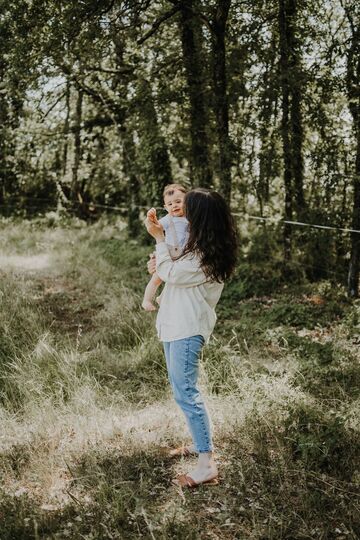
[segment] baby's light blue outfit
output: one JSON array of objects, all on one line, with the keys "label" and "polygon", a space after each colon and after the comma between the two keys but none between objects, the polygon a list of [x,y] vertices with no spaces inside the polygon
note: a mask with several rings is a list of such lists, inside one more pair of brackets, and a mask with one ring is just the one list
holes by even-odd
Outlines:
[{"label": "baby's light blue outfit", "polygon": [[159,220],[159,221],[163,227],[165,235],[165,241],[170,249],[170,253],[173,258],[180,255],[188,240],[189,235],[188,228],[188,220],[184,217],[180,217],[172,216],[169,214],[164,217]]}]

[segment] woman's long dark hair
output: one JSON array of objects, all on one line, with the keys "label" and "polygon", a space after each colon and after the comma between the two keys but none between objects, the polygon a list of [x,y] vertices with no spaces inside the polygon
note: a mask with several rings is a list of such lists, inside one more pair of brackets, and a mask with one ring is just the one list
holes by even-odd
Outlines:
[{"label": "woman's long dark hair", "polygon": [[202,188],[195,188],[187,193],[184,200],[185,214],[189,222],[189,238],[184,250],[183,254],[194,253],[199,256],[203,270],[209,279],[220,282],[228,278],[234,270],[236,265],[238,244],[236,227],[228,205],[222,196],[215,191]]}]

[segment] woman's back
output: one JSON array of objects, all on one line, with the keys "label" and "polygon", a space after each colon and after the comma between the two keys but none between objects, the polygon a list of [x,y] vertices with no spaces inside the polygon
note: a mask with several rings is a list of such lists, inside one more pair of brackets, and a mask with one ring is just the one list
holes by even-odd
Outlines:
[{"label": "woman's back", "polygon": [[200,259],[191,253],[176,261],[172,261],[165,243],[158,243],[156,252],[157,266],[157,273],[166,284],[161,296],[160,307],[156,323],[159,339],[163,341],[171,341],[185,338],[194,335],[202,335],[207,342],[216,323],[215,307],[221,295],[223,283],[209,280],[200,266]]}]

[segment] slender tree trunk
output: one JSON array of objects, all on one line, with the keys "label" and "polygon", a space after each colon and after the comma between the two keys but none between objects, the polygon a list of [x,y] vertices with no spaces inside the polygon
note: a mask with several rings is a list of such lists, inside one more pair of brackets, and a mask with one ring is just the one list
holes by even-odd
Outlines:
[{"label": "slender tree trunk", "polygon": [[270,121],[276,116],[276,105],[278,97],[276,76],[274,72],[274,68],[276,51],[276,44],[273,36],[270,49],[270,54],[264,75],[263,85],[264,89],[262,97],[262,108],[260,118],[261,121],[260,128],[261,148],[259,158],[259,179],[257,191],[260,206],[262,207],[264,202],[268,202],[270,195],[270,181],[275,174],[276,151],[275,140],[276,131],[273,126],[274,122]]},{"label": "slender tree trunk", "polygon": [[6,67],[4,63],[0,57],[0,81],[1,85],[0,102],[0,212],[3,212],[6,198],[6,174],[7,170],[6,155],[6,136],[7,112],[7,105],[5,97],[5,88],[4,75]]},{"label": "slender tree trunk", "polygon": [[12,196],[18,196],[20,187],[16,170],[16,164],[14,136],[14,132],[19,124],[19,117],[22,107],[22,100],[12,96],[12,92],[16,93],[16,88],[14,91],[14,81],[8,81],[6,76],[8,68],[8,62],[1,56],[2,52],[0,49],[0,212],[6,215],[11,211],[7,205],[15,202],[10,200]]},{"label": "slender tree trunk", "polygon": [[106,144],[104,136],[104,129],[102,128],[100,132],[95,136],[94,141],[95,148],[93,150],[89,161],[92,165],[88,180],[87,182],[85,177],[82,184],[82,190],[84,191],[86,186],[86,191],[89,193],[91,186],[101,172],[100,173],[103,162],[103,155],[105,150]]},{"label": "slender tree trunk", "polygon": [[[83,95],[83,91],[79,88],[76,103],[74,121],[74,158],[72,170],[72,177],[71,192],[72,200],[78,200],[77,198],[82,195],[79,192],[79,168],[81,160],[82,155],[81,132],[82,113]],[[79,202],[83,202],[80,199]]]},{"label": "slender tree trunk", "polygon": [[168,149],[166,142],[161,132],[150,83],[146,79],[142,78],[138,83],[137,94],[137,101],[141,125],[139,132],[141,142],[146,158],[146,180],[148,184],[147,192],[150,199],[150,204],[154,206],[162,206],[163,202],[163,192],[164,188],[167,184],[172,183],[172,172]]},{"label": "slender tree trunk", "polygon": [[[346,80],[350,111],[353,119],[353,130],[356,142],[356,148],[355,167],[353,181],[353,198],[352,229],[360,231],[360,18],[356,15],[356,11],[351,7],[346,9],[346,13],[350,24],[352,36],[351,43],[347,57],[347,76]],[[351,252],[348,276],[348,293],[350,297],[358,297],[359,293],[360,259],[360,233],[351,233]]]},{"label": "slender tree trunk", "polygon": [[286,19],[287,27],[288,51],[290,55],[290,78],[291,106],[290,111],[292,159],[292,169],[294,185],[294,201],[298,218],[302,218],[306,212],[306,208],[303,183],[304,184],[303,142],[304,138],[302,113],[303,77],[301,67],[299,44],[296,35],[296,23],[298,0],[287,0],[287,12]]},{"label": "slender tree trunk", "polygon": [[[351,255],[348,276],[348,292],[350,297],[358,297],[359,293],[360,258],[360,232],[358,233],[352,233],[351,238]],[[357,150],[354,179],[353,184],[353,209],[352,228],[355,230],[360,231],[360,129],[357,136]]]},{"label": "slender tree trunk", "polygon": [[226,51],[226,45],[225,41],[226,27],[231,1],[232,0],[218,0],[212,26],[213,76],[214,98],[214,104],[217,127],[217,132],[219,151],[219,158],[220,190],[227,201],[230,202],[231,192],[231,166],[232,162],[231,153],[231,142],[229,134],[229,108],[227,90]]},{"label": "slender tree trunk", "polygon": [[[115,110],[114,111],[117,128],[121,137],[123,161],[123,172],[128,181],[127,186],[128,226],[128,233],[129,237],[134,238],[138,237],[141,226],[139,217],[140,211],[140,182],[138,174],[137,155],[133,131],[130,127],[129,114],[129,100],[128,95],[129,75],[124,74],[116,76],[113,81],[113,90],[117,91],[119,100]],[[115,49],[116,66],[120,72],[124,65],[123,55],[124,49],[122,38],[114,28],[112,37]]]},{"label": "slender tree trunk", "polygon": [[188,91],[190,103],[190,129],[191,143],[190,166],[190,174],[192,183],[196,186],[209,187],[212,183],[212,173],[210,165],[210,147],[208,135],[208,106],[206,98],[206,88],[205,73],[204,69],[205,59],[202,47],[202,30],[200,22],[194,13],[194,9],[198,0],[182,0],[180,15],[180,26],[183,57],[187,81]]},{"label": "slender tree trunk", "polygon": [[[290,90],[289,67],[289,60],[288,31],[286,5],[287,0],[279,0],[279,23],[280,45],[280,75],[282,98],[281,109],[282,107],[281,133],[282,137],[284,178],[285,198],[285,220],[292,220],[293,214],[293,196],[292,173],[291,145],[290,134]],[[284,255],[285,263],[292,259],[292,232],[291,225],[285,224],[283,236],[284,242]]]},{"label": "slender tree trunk", "polygon": [[134,238],[138,237],[141,228],[141,224],[139,218],[139,207],[140,201],[139,196],[140,184],[137,172],[136,160],[137,160],[135,143],[134,142],[133,133],[127,127],[124,121],[121,126],[122,139],[123,143],[123,167],[125,176],[128,178],[127,193],[128,217],[128,232],[130,237]]},{"label": "slender tree trunk", "polygon": [[68,143],[70,123],[70,115],[71,111],[70,104],[71,86],[69,78],[67,78],[66,86],[65,101],[65,105],[66,113],[63,128],[64,143],[62,157],[62,175],[65,176],[67,168],[68,148]]}]

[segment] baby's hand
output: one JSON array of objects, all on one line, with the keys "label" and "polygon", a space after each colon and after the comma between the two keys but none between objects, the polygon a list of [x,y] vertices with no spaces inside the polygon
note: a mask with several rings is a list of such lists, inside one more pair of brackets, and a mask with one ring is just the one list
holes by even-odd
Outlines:
[{"label": "baby's hand", "polygon": [[151,208],[147,213],[147,217],[149,220],[150,221],[157,224],[158,222],[157,216],[156,214],[156,210],[155,208]]}]

